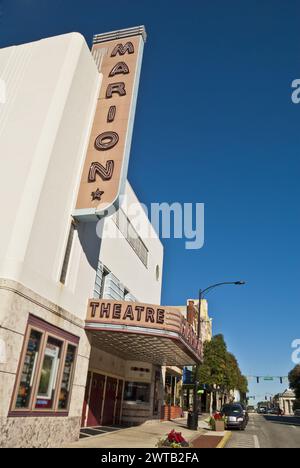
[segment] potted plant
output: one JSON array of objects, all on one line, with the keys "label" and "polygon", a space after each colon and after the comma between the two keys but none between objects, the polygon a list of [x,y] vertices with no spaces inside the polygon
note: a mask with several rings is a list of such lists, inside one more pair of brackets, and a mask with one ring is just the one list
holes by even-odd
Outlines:
[{"label": "potted plant", "polygon": [[210,421],[210,425],[213,431],[220,432],[224,432],[225,430],[226,421],[226,417],[221,414],[222,413],[217,412],[211,417]]},{"label": "potted plant", "polygon": [[185,440],[181,433],[177,432],[173,429],[167,436],[166,438],[162,439],[160,439],[156,446],[159,448],[185,448],[189,447],[189,443]]}]

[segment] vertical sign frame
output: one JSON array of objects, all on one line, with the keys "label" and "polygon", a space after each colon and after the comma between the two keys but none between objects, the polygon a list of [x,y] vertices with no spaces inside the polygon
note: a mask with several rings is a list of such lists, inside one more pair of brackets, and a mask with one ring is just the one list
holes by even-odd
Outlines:
[{"label": "vertical sign frame", "polygon": [[144,45],[146,41],[146,32],[144,27],[138,27],[110,33],[98,35],[94,37],[92,52],[98,65],[99,71],[104,75],[97,104],[87,152],[80,184],[76,207],[72,215],[80,221],[94,221],[118,209],[120,196],[124,193],[127,176],[134,122],[141,70]]}]

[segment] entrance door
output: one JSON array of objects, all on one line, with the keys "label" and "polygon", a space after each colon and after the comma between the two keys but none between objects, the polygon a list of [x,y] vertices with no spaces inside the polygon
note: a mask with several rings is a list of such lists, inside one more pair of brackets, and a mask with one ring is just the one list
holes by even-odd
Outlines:
[{"label": "entrance door", "polygon": [[107,378],[104,407],[103,414],[103,419],[102,424],[105,425],[113,425],[114,423],[114,415],[115,405],[117,393],[117,385],[118,381],[115,379],[108,377]]},{"label": "entrance door", "polygon": [[90,384],[91,376],[91,372],[88,372],[87,379],[87,381],[85,391],[84,401],[83,405],[82,418],[81,426],[83,427],[85,426],[86,414],[88,404],[89,396]]},{"label": "entrance door", "polygon": [[92,377],[91,391],[90,393],[89,408],[87,422],[87,427],[100,426],[102,423],[101,418],[102,414],[103,398],[104,394],[105,376],[98,374],[94,373]]},{"label": "entrance door", "polygon": [[118,425],[120,424],[121,420],[121,412],[123,393],[123,387],[124,385],[123,380],[119,380],[118,383],[118,387],[116,405],[115,420],[115,424]]}]

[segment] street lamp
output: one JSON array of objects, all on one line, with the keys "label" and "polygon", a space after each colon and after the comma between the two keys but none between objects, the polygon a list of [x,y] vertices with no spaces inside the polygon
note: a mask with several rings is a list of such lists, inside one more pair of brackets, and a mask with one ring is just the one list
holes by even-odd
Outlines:
[{"label": "street lamp", "polygon": [[[197,378],[199,371],[200,366],[201,365],[197,364],[195,369],[194,380],[194,384],[193,407],[193,413],[189,414],[188,421],[188,428],[192,430],[198,430],[198,411],[199,403],[198,386],[199,382],[198,382]],[[201,337],[201,305],[206,293],[218,287],[226,285],[230,285],[241,286],[247,283],[244,281],[236,281],[234,282],[224,282],[215,284],[208,287],[203,290],[201,288],[199,291],[199,300],[198,317],[197,334],[199,341]]]}]

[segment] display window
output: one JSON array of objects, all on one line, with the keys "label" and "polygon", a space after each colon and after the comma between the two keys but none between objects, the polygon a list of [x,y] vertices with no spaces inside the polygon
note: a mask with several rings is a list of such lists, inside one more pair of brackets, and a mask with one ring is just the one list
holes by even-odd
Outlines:
[{"label": "display window", "polygon": [[42,364],[37,394],[35,408],[44,409],[52,409],[53,407],[56,386],[59,367],[61,359],[62,350],[63,342],[59,341],[52,337],[48,337],[46,347],[44,353],[43,363]]},{"label": "display window", "polygon": [[21,409],[26,409],[29,407],[32,390],[33,380],[35,372],[38,356],[39,356],[42,333],[35,330],[31,330],[28,341],[27,346],[26,352],[22,367],[19,385],[16,402],[16,408]]},{"label": "display window", "polygon": [[34,415],[43,414],[46,412],[61,414],[67,413],[69,409],[70,399],[79,340],[78,338],[52,326],[40,320],[30,316],[19,367],[19,371],[17,376],[15,389],[12,401],[11,410],[9,415],[14,416],[20,415],[24,416],[34,414]]},{"label": "display window", "polygon": [[131,382],[126,382],[125,384],[124,401],[130,402],[134,402],[140,404],[149,403],[150,401],[150,391],[151,385],[147,383]]},{"label": "display window", "polygon": [[76,347],[69,344],[67,350],[62,378],[60,389],[58,406],[59,410],[65,410],[68,408],[72,379],[73,374],[76,355]]}]

